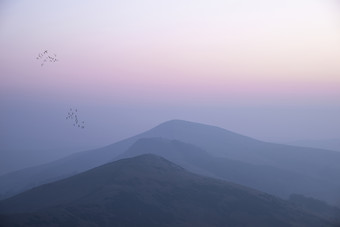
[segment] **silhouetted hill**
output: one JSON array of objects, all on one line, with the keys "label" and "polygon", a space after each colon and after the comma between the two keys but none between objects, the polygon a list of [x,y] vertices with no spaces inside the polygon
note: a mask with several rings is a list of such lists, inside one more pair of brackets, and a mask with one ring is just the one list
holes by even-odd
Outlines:
[{"label": "silhouetted hill", "polygon": [[[227,130],[213,126],[178,120],[173,120],[164,123],[148,131],[138,135],[121,141],[103,148],[78,153],[51,163],[19,171],[0,177],[0,194],[5,198],[39,185],[68,177],[82,172],[111,161],[121,155],[133,144],[141,138],[160,137],[171,140],[177,140],[191,144],[202,149],[210,155],[240,162],[258,166],[266,166],[263,170],[265,175],[266,168],[269,167],[276,171],[278,170],[292,173],[298,177],[289,177],[303,184],[306,180],[308,186],[310,180],[319,182],[319,187],[312,188],[307,196],[315,197],[329,202],[335,204],[340,201],[340,160],[340,152],[317,149],[297,147],[263,142],[231,132]],[[295,192],[301,194],[302,191],[294,191],[286,190],[287,185],[280,185],[281,191],[285,191],[285,196]],[[262,181],[262,177],[250,179],[257,184],[262,189],[261,182],[267,185],[267,181]]]},{"label": "silhouetted hill", "polygon": [[264,193],[226,182],[193,174],[174,164],[156,155],[143,155],[133,158],[125,159],[110,163],[66,179],[41,186],[0,202],[0,209],[3,214],[0,218],[3,226],[151,226],[331,226],[330,222],[295,208],[287,202]]}]

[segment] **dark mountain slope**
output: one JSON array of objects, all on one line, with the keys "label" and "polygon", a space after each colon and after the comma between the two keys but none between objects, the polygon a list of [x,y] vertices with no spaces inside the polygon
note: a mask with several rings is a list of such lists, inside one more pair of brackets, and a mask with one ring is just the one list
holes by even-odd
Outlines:
[{"label": "dark mountain slope", "polygon": [[150,155],[144,155],[133,158],[125,159],[104,165],[75,176],[30,190],[0,203],[0,210],[4,213],[0,220],[3,226],[11,226],[16,224],[20,226],[146,226],[332,226],[329,222],[295,208],[287,202],[264,193],[226,182],[193,174],[174,164],[158,156]]},{"label": "dark mountain slope", "polygon": [[308,197],[302,195],[296,194],[292,194],[289,199],[289,202],[302,209],[308,211],[308,212],[321,217],[329,219],[327,220],[332,220],[332,222],[337,223],[339,224],[339,225],[336,226],[340,226],[340,213],[340,208],[335,207],[328,204],[323,201],[318,200],[314,198]]}]

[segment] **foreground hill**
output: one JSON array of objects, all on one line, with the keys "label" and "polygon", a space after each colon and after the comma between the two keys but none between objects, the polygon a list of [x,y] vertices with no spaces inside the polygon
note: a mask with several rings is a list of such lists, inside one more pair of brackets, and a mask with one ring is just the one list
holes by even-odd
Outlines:
[{"label": "foreground hill", "polygon": [[[40,185],[77,174],[109,162],[113,160],[123,153],[140,138],[160,137],[172,140],[177,140],[194,145],[204,150],[212,156],[225,158],[253,165],[270,167],[294,173],[298,176],[304,176],[303,182],[314,178],[318,182],[323,182],[311,193],[306,195],[318,198],[329,202],[335,204],[340,201],[340,164],[340,154],[339,152],[267,143],[234,133],[224,129],[213,126],[178,120],[172,120],[164,123],[150,130],[130,138],[121,141],[103,148],[78,153],[56,161],[51,163],[19,171],[0,177],[0,197],[7,198],[21,192]],[[252,180],[261,184],[263,178],[257,178]],[[286,185],[281,185],[283,191]]]},{"label": "foreground hill", "polygon": [[193,174],[174,164],[158,156],[152,155],[143,155],[133,158],[125,159],[107,164],[69,178],[49,184],[41,186],[0,202],[0,211],[3,213],[0,218],[0,222],[4,226],[151,226],[331,226],[332,223],[298,209],[287,202],[264,193],[230,183]]}]

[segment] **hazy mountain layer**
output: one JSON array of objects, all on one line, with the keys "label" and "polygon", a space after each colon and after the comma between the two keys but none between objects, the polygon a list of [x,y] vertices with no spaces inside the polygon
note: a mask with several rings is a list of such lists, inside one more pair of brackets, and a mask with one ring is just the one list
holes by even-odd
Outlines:
[{"label": "hazy mountain layer", "polygon": [[[334,195],[333,191],[340,188],[340,154],[339,152],[267,143],[234,133],[221,128],[201,124],[178,120],[172,120],[164,123],[146,132],[103,148],[89,151],[81,152],[67,157],[54,162],[12,173],[0,177],[0,194],[5,198],[39,185],[67,177],[82,172],[111,161],[119,155],[123,153],[134,143],[140,138],[161,137],[172,140],[177,140],[192,144],[203,149],[212,156],[219,157],[259,166],[271,167],[275,169],[279,169],[297,174],[297,178],[292,178],[303,183],[305,180],[300,181],[298,176],[304,176],[306,180],[311,179],[318,180],[314,182],[323,182],[320,186],[313,189],[316,192],[307,196],[313,196],[318,195],[318,198],[326,200],[330,202],[336,203],[340,201],[340,195]],[[262,178],[251,179],[261,184]],[[286,185],[279,186],[284,190]]]},{"label": "hazy mountain layer", "polygon": [[289,142],[285,143],[287,144],[295,146],[309,147],[323,149],[338,151],[340,152],[340,139],[332,139],[330,140],[301,140]]}]

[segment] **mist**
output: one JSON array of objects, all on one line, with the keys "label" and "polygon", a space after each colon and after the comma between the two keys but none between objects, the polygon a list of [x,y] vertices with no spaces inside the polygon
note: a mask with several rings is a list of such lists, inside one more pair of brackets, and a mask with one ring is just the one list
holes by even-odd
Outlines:
[{"label": "mist", "polygon": [[[70,199],[79,199],[90,207],[111,206],[89,198],[84,194],[82,198],[72,192],[103,175],[111,179],[111,170],[119,170],[111,186],[102,181],[97,184],[103,189],[97,198],[108,198],[118,204],[139,204],[136,211],[147,210],[134,193],[137,187],[144,189],[143,182],[157,182],[152,186],[156,187],[162,170],[169,173],[163,184],[173,182],[171,176],[187,176],[188,182],[200,181],[198,194],[213,199],[206,188],[213,188],[218,196],[221,188],[214,186],[218,179],[223,181],[223,189],[238,193],[243,193],[243,197],[234,196],[244,213],[244,198],[252,198],[255,205],[273,208],[268,201],[275,201],[288,215],[279,214],[282,219],[291,225],[297,207],[305,212],[297,223],[317,223],[327,225],[334,222],[330,213],[338,213],[339,190],[340,130],[340,48],[339,3],[333,0],[269,1],[232,0],[192,1],[167,0],[119,1],[25,1],[0,1],[0,135],[0,222],[2,217],[1,208],[39,215],[43,224],[46,215],[29,208],[20,210],[15,204],[20,203],[20,195],[32,201],[44,200],[52,202],[44,208],[48,210],[56,204],[33,190],[42,190],[48,195],[56,193],[55,188],[68,189]],[[106,193],[106,188],[121,187],[120,177],[130,179],[138,178],[140,184],[123,185],[129,192],[129,197]],[[145,194],[155,199],[158,209],[168,215],[162,204],[172,196],[164,187],[157,196]],[[16,223],[17,217],[4,214],[11,224]],[[193,202],[187,196],[178,196],[179,201]],[[223,208],[205,204],[207,211]],[[324,211],[321,216],[306,203]],[[190,191],[192,187],[183,187],[179,193]],[[136,172],[124,172],[130,167],[136,167]],[[256,209],[248,211],[257,219]],[[220,222],[231,223],[219,215]],[[235,188],[233,184],[238,184],[247,189]],[[128,191],[123,190],[117,194],[124,196]],[[58,216],[69,215],[56,210]],[[276,223],[275,212],[270,220]],[[231,201],[225,200],[224,206],[229,206]],[[60,204],[66,209],[72,209],[66,204]],[[83,219],[84,223],[99,224]],[[73,208],[83,210],[77,204]],[[235,218],[236,223],[245,223]],[[53,186],[44,187],[47,182]],[[64,184],[60,179],[71,183]],[[195,223],[189,218],[188,223]]]}]

